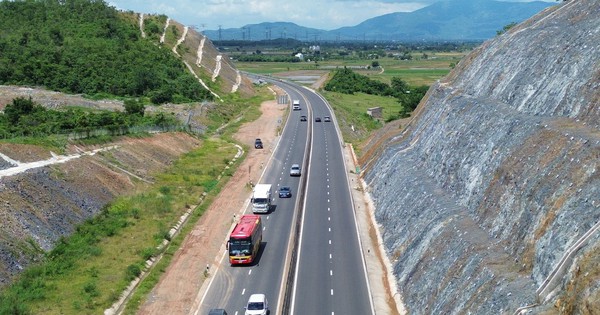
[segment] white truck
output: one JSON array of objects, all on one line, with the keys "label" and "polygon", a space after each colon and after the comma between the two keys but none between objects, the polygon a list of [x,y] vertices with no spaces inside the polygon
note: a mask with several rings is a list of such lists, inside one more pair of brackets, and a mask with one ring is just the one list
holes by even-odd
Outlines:
[{"label": "white truck", "polygon": [[253,188],[253,193],[251,198],[252,208],[253,213],[268,213],[271,207],[271,200],[272,184],[258,184]]},{"label": "white truck", "polygon": [[300,101],[296,99],[292,101],[292,106],[293,110],[301,110],[300,105]]}]

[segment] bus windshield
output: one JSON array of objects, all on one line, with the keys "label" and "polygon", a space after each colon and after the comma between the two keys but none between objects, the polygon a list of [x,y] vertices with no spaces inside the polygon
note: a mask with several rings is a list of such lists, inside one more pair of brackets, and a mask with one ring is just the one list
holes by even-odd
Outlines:
[{"label": "bus windshield", "polygon": [[231,240],[229,246],[229,253],[232,255],[249,255],[252,251],[252,246],[251,242],[246,240],[242,241],[238,240]]}]

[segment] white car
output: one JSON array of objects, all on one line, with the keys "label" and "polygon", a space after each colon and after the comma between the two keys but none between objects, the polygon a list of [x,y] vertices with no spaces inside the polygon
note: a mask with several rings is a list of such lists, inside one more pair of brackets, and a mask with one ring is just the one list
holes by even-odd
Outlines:
[{"label": "white car", "polygon": [[245,308],[245,315],[268,315],[268,303],[265,294],[252,294],[249,299],[246,307]]},{"label": "white car", "polygon": [[293,164],[291,167],[290,172],[290,176],[301,176],[301,172],[300,167],[298,164]]}]

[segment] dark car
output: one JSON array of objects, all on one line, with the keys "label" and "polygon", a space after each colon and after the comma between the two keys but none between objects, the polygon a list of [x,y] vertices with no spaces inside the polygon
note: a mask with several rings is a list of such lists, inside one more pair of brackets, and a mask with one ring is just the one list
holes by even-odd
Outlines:
[{"label": "dark car", "polygon": [[288,186],[282,186],[279,190],[279,197],[282,198],[290,198],[291,196],[291,188]]},{"label": "dark car", "polygon": [[255,148],[257,149],[261,149],[263,148],[263,144],[260,138],[257,138],[255,141]]},{"label": "dark car", "polygon": [[209,311],[208,315],[227,315],[227,312],[223,309],[213,309],[209,310]]},{"label": "dark car", "polygon": [[315,117],[315,122],[321,122],[321,118],[319,117]]},{"label": "dark car", "polygon": [[331,118],[329,116],[325,116],[324,118],[324,122],[331,122]]},{"label": "dark car", "polygon": [[302,115],[300,118],[300,121],[307,121],[307,116],[306,115]]}]

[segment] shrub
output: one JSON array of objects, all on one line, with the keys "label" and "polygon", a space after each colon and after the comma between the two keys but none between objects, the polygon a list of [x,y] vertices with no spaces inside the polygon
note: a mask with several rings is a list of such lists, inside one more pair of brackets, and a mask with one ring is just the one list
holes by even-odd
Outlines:
[{"label": "shrub", "polygon": [[127,267],[125,275],[125,279],[128,281],[132,281],[136,278],[141,274],[141,268],[136,264],[132,264]]}]

